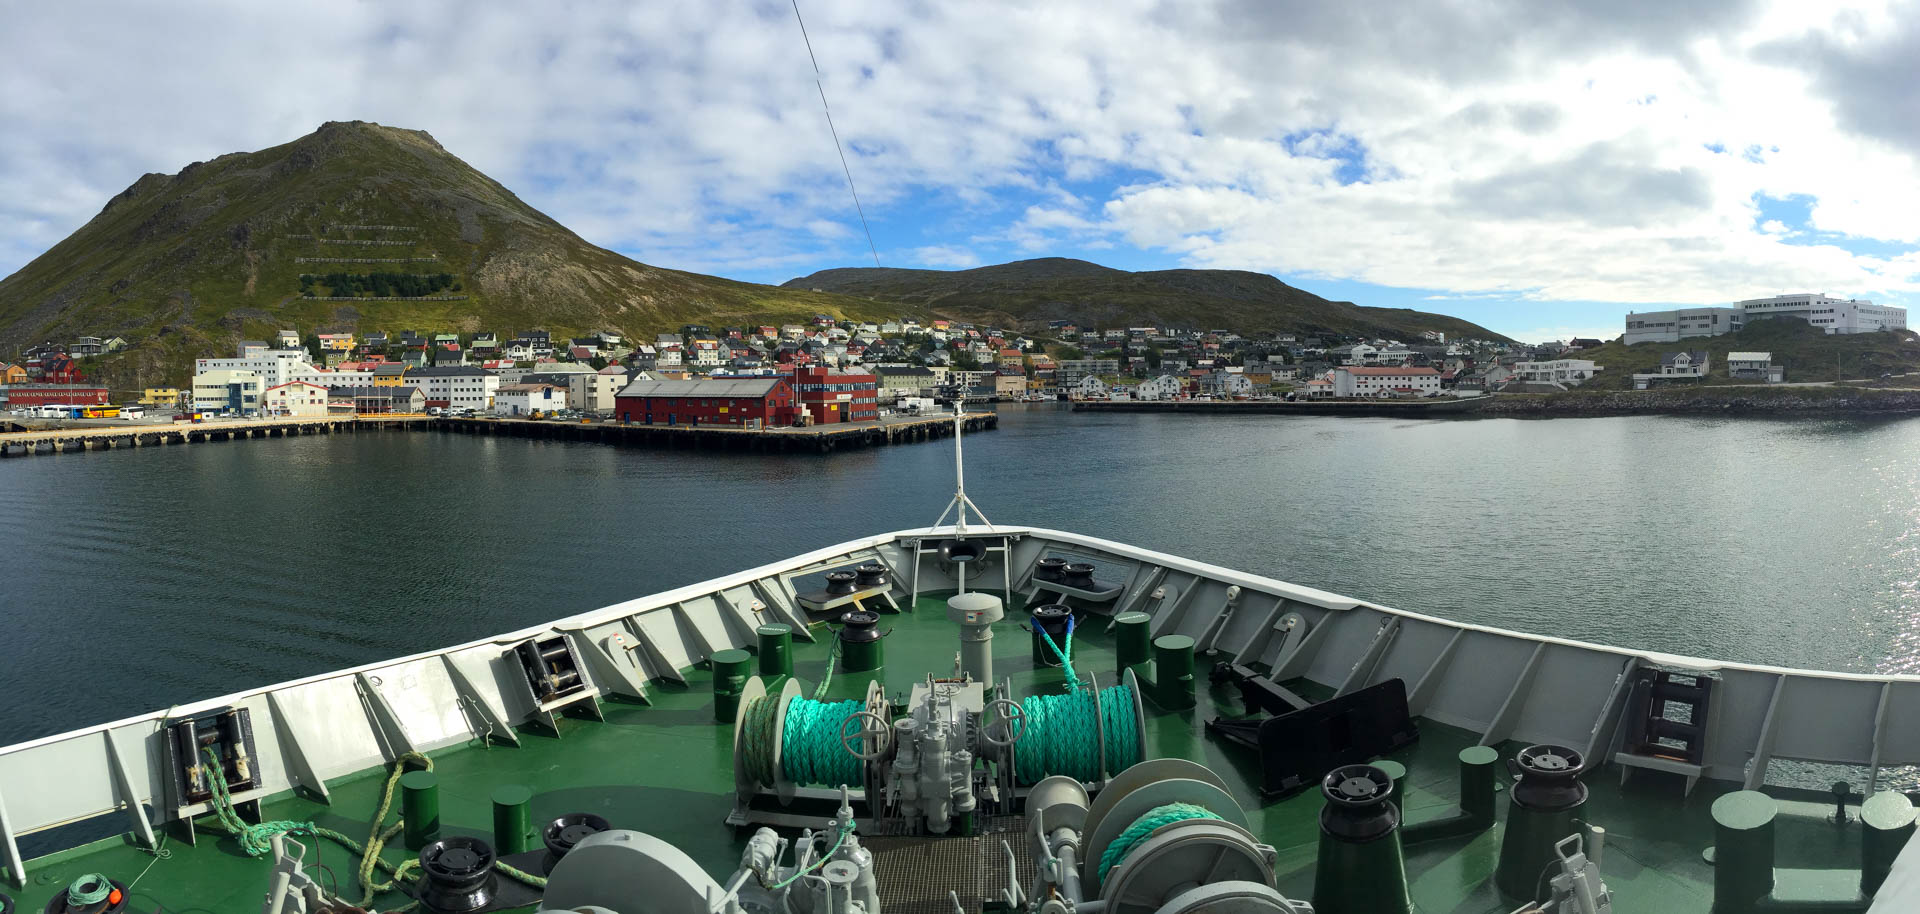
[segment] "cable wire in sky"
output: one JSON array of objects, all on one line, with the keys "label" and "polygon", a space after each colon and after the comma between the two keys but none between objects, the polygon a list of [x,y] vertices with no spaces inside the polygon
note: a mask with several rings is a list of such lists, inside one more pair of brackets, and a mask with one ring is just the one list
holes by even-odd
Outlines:
[{"label": "cable wire in sky", "polygon": [[867,238],[875,265],[879,267],[880,263],[870,227],[864,216],[844,150],[831,117],[831,112],[824,90],[822,75],[808,36],[797,0],[792,0],[793,8],[815,72],[817,88],[829,128],[842,164],[852,198]]}]

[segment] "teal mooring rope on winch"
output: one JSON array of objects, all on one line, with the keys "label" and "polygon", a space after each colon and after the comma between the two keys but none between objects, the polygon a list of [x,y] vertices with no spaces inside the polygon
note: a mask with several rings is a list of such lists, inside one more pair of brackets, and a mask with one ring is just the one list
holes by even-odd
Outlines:
[{"label": "teal mooring rope on winch", "polygon": [[1110,843],[1101,857],[1098,869],[1099,878],[1104,883],[1109,871],[1125,859],[1135,846],[1156,830],[1166,825],[1181,821],[1200,819],[1221,819],[1222,817],[1201,806],[1185,803],[1170,803],[1152,809],[1135,821]]},{"label": "teal mooring rope on winch", "polygon": [[863,761],[851,753],[841,740],[842,727],[846,719],[865,710],[865,702],[857,700],[830,703],[796,696],[788,704],[783,737],[782,767],[788,779],[796,784],[861,787],[864,783]]},{"label": "teal mooring rope on winch", "polygon": [[[841,728],[848,717],[865,710],[865,701],[824,702],[837,659],[830,657],[826,671],[812,698],[797,696],[787,701],[785,723],[779,736],[780,772],[792,783],[810,786],[864,786],[864,762],[850,752],[841,740]],[[741,755],[749,776],[759,784],[772,786],[776,780],[774,768],[775,726],[779,697],[771,694],[746,705],[741,732]]]},{"label": "teal mooring rope on winch", "polygon": [[[1031,784],[1049,775],[1066,775],[1082,781],[1098,781],[1106,772],[1118,773],[1141,760],[1141,738],[1134,713],[1134,690],[1123,684],[1100,690],[1097,715],[1093,690],[1082,683],[1071,663],[1073,624],[1070,618],[1063,648],[1056,646],[1045,630],[1036,628],[1046,645],[1060,658],[1070,691],[1061,695],[1033,695],[1020,702],[1026,717],[1025,728],[1015,750],[1022,783]],[[1101,771],[1101,729],[1105,729],[1106,771]]]}]

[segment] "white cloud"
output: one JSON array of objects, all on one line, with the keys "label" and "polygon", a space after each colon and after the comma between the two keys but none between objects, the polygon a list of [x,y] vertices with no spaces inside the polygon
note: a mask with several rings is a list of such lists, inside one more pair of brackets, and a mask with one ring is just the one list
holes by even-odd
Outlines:
[{"label": "white cloud", "polygon": [[918,265],[945,268],[963,268],[977,266],[981,261],[978,255],[968,249],[956,246],[923,246],[908,252],[908,261]]},{"label": "white cloud", "polygon": [[[1811,229],[1902,244],[1920,244],[1920,119],[1912,108],[1920,19],[1903,3],[1841,10],[1825,4],[1574,0],[1547,10],[1515,0],[1480,3],[1061,0],[1051,3],[901,4],[875,0],[810,0],[802,5],[867,216],[922,229],[902,250],[926,263],[978,254],[983,243],[1018,253],[1129,244],[1195,265],[1255,269],[1468,294],[1517,289],[1543,301],[1705,302],[1804,287],[1867,295],[1920,290],[1920,259],[1792,243],[1798,227],[1760,220],[1754,197],[1812,196]],[[467,2],[269,4],[210,0],[182,5],[57,3],[0,6],[0,273],[67,235],[140,174],[286,141],[329,119],[360,118],[419,128],[592,241],[662,265],[722,272],[858,264],[868,257],[790,8],[779,4],[471,4]]]}]

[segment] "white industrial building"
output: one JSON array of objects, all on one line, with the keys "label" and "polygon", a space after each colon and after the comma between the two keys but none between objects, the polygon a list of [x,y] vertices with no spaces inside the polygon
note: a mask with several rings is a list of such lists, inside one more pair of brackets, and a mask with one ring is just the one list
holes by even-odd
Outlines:
[{"label": "white industrial building", "polygon": [[315,376],[324,377],[325,373],[311,364],[310,355],[303,349],[281,350],[267,349],[260,343],[242,343],[238,358],[202,358],[195,361],[195,375],[224,371],[242,371],[251,373],[263,382],[264,387],[274,387],[296,380],[313,380],[323,384]]},{"label": "white industrial building", "polygon": [[1625,343],[1672,342],[1691,338],[1715,336],[1740,330],[1751,321],[1772,318],[1790,318],[1804,321],[1830,334],[1865,333],[1906,327],[1906,312],[1904,308],[1854,299],[1839,299],[1816,293],[1799,293],[1742,301],[1731,307],[1700,307],[1651,312],[1629,313],[1625,319]]},{"label": "white industrial building", "polygon": [[1784,317],[1803,320],[1822,329],[1829,334],[1865,333],[1906,327],[1906,312],[1904,308],[1877,304],[1866,300],[1832,298],[1823,294],[1801,293],[1739,302],[1749,320]]},{"label": "white industrial building", "polygon": [[1747,311],[1739,307],[1700,307],[1664,311],[1631,313],[1626,317],[1624,342],[1629,345],[1648,342],[1676,342],[1683,339],[1714,336],[1743,329]]}]

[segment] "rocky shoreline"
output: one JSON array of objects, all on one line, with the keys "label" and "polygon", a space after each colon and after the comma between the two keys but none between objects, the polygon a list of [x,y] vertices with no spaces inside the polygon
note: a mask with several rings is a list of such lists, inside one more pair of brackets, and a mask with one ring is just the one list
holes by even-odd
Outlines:
[{"label": "rocky shoreline", "polygon": [[1821,416],[1840,414],[1889,414],[1920,411],[1920,390],[1883,390],[1845,387],[1797,388],[1732,387],[1674,391],[1575,392],[1537,395],[1526,394],[1494,396],[1477,411],[1482,416],[1545,417],[1682,414]]}]

